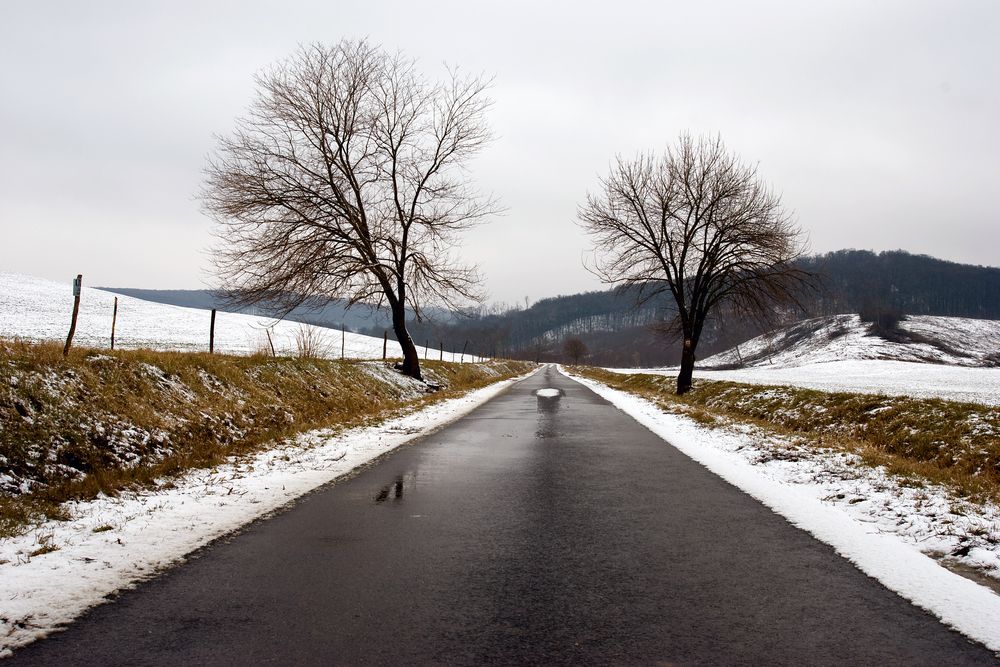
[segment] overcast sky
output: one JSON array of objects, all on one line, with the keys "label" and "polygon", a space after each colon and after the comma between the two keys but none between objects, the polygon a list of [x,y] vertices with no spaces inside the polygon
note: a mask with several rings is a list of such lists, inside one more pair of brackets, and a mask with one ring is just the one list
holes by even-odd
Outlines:
[{"label": "overcast sky", "polygon": [[499,138],[472,166],[479,188],[499,196],[509,213],[468,234],[461,252],[482,267],[492,299],[510,302],[600,288],[580,263],[589,243],[575,224],[576,207],[618,154],[661,148],[682,132],[720,133],[730,148],[758,165],[809,234],[813,252],[843,248],[902,249],[970,263],[1000,266],[1000,219],[996,207],[1000,166],[1000,2],[801,2],[496,3],[462,2],[95,2],[35,0],[0,4],[0,269],[67,281],[80,271],[89,285],[195,289],[212,283],[207,269],[211,222],[201,214],[196,196],[215,133],[226,134],[254,96],[253,73],[294,51],[299,43],[364,37],[417,58],[425,73],[439,75],[445,62],[496,76],[491,124]]}]

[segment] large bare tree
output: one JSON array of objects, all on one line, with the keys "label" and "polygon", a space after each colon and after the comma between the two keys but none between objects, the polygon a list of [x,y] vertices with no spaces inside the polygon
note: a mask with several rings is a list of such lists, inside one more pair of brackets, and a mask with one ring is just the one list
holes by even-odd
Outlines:
[{"label": "large bare tree", "polygon": [[677,313],[671,329],[682,339],[681,362],[676,391],[682,394],[691,388],[697,347],[706,319],[724,310],[729,316],[764,317],[779,303],[796,302],[796,293],[811,280],[809,275],[792,264],[804,250],[804,236],[781,205],[780,198],[757,176],[757,170],[728,151],[720,138],[683,135],[660,156],[645,154],[631,160],[618,157],[598,194],[589,194],[579,213],[579,220],[594,242],[594,261],[591,269],[606,283],[637,287],[645,300],[668,292],[676,303]]},{"label": "large bare tree", "polygon": [[418,73],[413,61],[364,41],[344,41],[332,46],[317,44],[301,47],[294,55],[257,76],[257,97],[230,136],[219,138],[215,155],[209,161],[202,198],[205,208],[217,220],[215,262],[224,289],[239,303],[264,303],[283,314],[300,305],[318,304],[331,298],[388,307],[403,356],[402,372],[420,379],[419,357],[406,327],[407,308],[420,318],[426,304],[452,305],[479,296],[477,271],[458,262],[454,252],[459,233],[497,211],[495,200],[480,196],[467,182],[467,163],[492,138],[484,117],[492,101],[485,95],[490,81],[452,71],[443,82],[430,82]]}]

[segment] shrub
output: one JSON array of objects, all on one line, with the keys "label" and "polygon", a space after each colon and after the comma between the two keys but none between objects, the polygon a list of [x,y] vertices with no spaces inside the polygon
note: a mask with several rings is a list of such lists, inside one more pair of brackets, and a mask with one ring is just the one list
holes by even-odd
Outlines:
[{"label": "shrub", "polygon": [[900,309],[892,306],[876,305],[868,305],[859,310],[859,317],[862,322],[870,323],[870,333],[884,337],[892,336],[899,332],[899,324],[906,319],[905,313]]}]

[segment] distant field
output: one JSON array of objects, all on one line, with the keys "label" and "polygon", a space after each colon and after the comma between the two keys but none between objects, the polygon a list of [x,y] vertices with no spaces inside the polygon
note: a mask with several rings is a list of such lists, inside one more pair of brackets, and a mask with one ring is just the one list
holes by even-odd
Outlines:
[{"label": "distant field", "polygon": [[[801,322],[766,336],[760,336],[731,349],[697,362],[695,379],[722,380],[755,384],[792,386],[831,392],[871,393],[1000,405],[1000,321],[963,318],[921,316],[908,318],[885,336],[872,335],[869,325],[860,321],[857,315],[840,315]],[[676,376],[678,368],[610,369],[622,373],[637,373]]]},{"label": "distant field", "polygon": [[[85,347],[109,348],[114,298],[118,297],[118,314],[116,328],[116,347],[123,349],[149,349],[165,351],[207,351],[209,346],[210,311],[155,303],[84,286],[74,344]],[[17,338],[35,342],[65,340],[69,327],[73,301],[71,282],[65,284],[23,275],[0,273],[0,338]],[[341,331],[293,322],[219,311],[216,317],[215,350],[221,353],[244,355],[256,353],[270,353],[269,332],[277,355],[296,355],[298,348],[296,337],[306,333],[323,357],[339,358],[341,354]],[[383,339],[347,332],[344,337],[343,353],[346,358],[365,359],[382,358]],[[420,357],[439,359],[439,349],[417,347]],[[391,339],[388,344],[388,357],[401,357],[399,346]],[[444,360],[460,361],[460,352],[444,350]],[[465,355],[464,361],[477,361],[475,357]]]},{"label": "distant field", "polygon": [[[869,393],[970,402],[996,406],[1000,404],[1000,368],[973,368],[911,362],[880,360],[851,360],[809,364],[793,367],[763,367],[729,370],[695,370],[694,379],[722,380],[755,384],[792,386],[831,392]],[[622,373],[650,374],[676,376],[676,369],[610,369]]]}]

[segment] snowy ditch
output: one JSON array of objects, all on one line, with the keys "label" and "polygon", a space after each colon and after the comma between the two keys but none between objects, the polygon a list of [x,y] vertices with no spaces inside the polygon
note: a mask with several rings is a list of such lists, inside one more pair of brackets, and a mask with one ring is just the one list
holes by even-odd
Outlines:
[{"label": "snowy ditch", "polygon": [[12,651],[60,628],[111,594],[156,574],[207,543],[273,511],[414,439],[427,434],[464,415],[528,375],[498,383],[370,427],[358,428],[337,435],[321,430],[302,434],[294,443],[208,470],[195,471],[152,490],[65,504],[71,518],[66,521],[50,521],[21,536],[0,541],[0,657],[12,655]]},{"label": "snowy ditch", "polygon": [[995,651],[1000,651],[1000,578],[1000,508],[993,504],[975,505],[957,500],[941,487],[908,488],[881,469],[864,466],[851,454],[802,446],[743,424],[712,428],[700,425],[689,417],[665,412],[652,402],[571,373],[560,367],[560,371],[590,388],[688,456],[836,550],[864,572],[919,607],[929,611],[951,627]]}]

